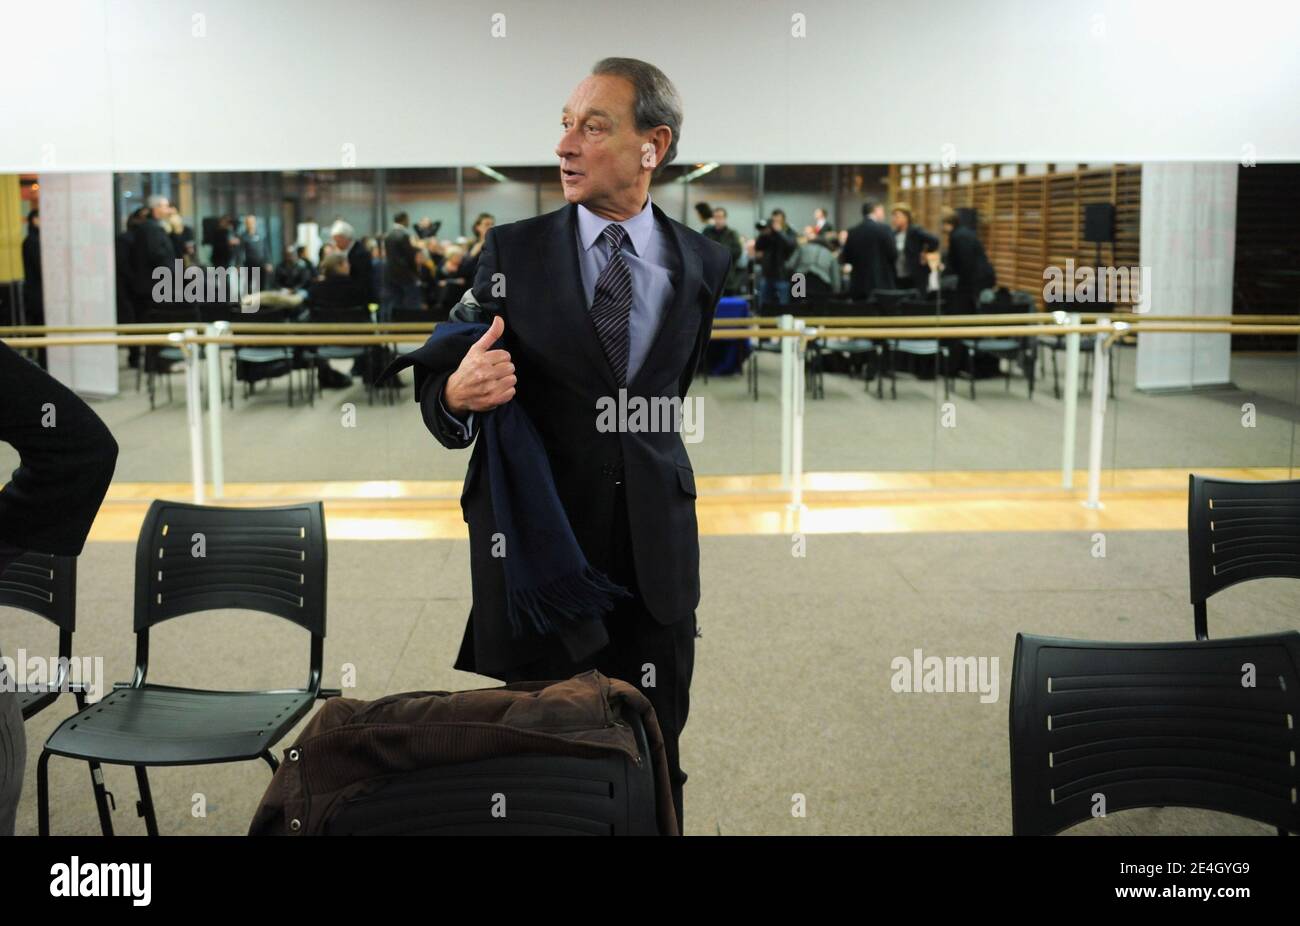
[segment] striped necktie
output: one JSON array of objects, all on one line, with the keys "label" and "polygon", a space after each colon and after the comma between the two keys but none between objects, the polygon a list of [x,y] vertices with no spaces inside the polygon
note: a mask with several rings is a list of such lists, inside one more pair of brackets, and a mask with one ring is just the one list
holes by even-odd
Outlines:
[{"label": "striped necktie", "polygon": [[629,319],[632,302],[632,287],[630,271],[622,255],[621,247],[627,236],[626,230],[621,225],[610,223],[601,233],[609,247],[610,255],[596,282],[590,313],[597,333],[618,385],[625,386],[630,346]]}]

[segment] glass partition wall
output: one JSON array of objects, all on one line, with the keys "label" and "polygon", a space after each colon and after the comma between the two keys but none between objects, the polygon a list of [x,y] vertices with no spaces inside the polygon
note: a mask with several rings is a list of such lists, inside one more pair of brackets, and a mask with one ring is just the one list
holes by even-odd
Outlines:
[{"label": "glass partition wall", "polygon": [[[1236,207],[1218,216],[1187,211],[1181,227],[1173,203],[1161,233],[1144,227],[1143,177],[1165,165],[1104,164],[754,165],[672,164],[652,185],[652,198],[668,216],[702,231],[718,207],[741,243],[740,271],[719,320],[754,314],[824,320],[809,348],[802,416],[802,464],[809,488],[1058,487],[1063,463],[1068,352],[1063,337],[1005,336],[940,339],[838,337],[836,326],[885,323],[899,315],[968,322],[945,264],[936,293],[850,300],[845,267],[827,292],[807,287],[761,305],[756,298],[762,271],[753,244],[774,209],[782,209],[802,248],[818,220],[838,235],[862,223],[864,202],[882,202],[889,235],[897,235],[896,203],[908,207],[912,226],[936,237],[945,260],[953,259],[941,215],[951,208],[978,243],[1006,293],[977,312],[1049,312],[1110,314],[1148,308],[1152,316],[1205,315],[1209,267],[1220,276],[1222,314],[1298,314],[1293,269],[1300,261],[1293,197],[1300,166],[1274,165],[1236,171]],[[1112,346],[1102,432],[1103,489],[1174,486],[1189,468],[1238,473],[1244,478],[1282,478],[1295,471],[1299,373],[1295,336],[1144,332]],[[318,243],[336,218],[350,223],[361,237],[381,239],[398,211],[435,223],[443,246],[473,247],[475,221],[486,213],[499,225],[550,211],[564,204],[554,166],[473,166],[224,173],[125,173],[115,176],[114,203],[118,226],[152,194],[168,195],[194,234],[200,264],[212,262],[212,221],[256,214],[274,261],[314,223]],[[291,407],[286,376],[236,387],[222,414],[226,482],[345,482],[359,492],[394,481],[418,484],[415,494],[452,495],[467,461],[438,447],[424,430],[407,386],[395,403],[369,394],[358,376],[349,387],[318,392],[309,407],[302,388],[310,371],[299,371]],[[698,418],[688,449],[706,492],[735,488],[780,491],[786,426],[780,342],[716,341],[692,388]],[[119,461],[118,481],[187,483],[191,474],[181,367],[155,372],[151,408],[147,381],[122,350],[118,397],[96,401],[125,447],[149,448]],[[1075,488],[1085,488],[1093,421],[1094,343],[1083,338],[1073,425]],[[1134,270],[1136,289],[1100,296],[1079,283],[1084,267]],[[1100,248],[1089,239],[1088,212],[1096,203],[1113,205],[1112,239]],[[230,390],[230,353],[222,355],[223,389]],[[1181,266],[1189,273],[1187,287],[1171,284]],[[1150,285],[1153,301],[1140,302],[1141,285]],[[351,362],[334,358],[332,367],[347,372]]]}]

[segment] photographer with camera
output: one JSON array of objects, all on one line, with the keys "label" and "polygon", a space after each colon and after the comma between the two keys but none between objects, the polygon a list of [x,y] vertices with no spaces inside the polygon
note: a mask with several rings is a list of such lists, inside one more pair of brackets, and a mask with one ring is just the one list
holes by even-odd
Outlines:
[{"label": "photographer with camera", "polygon": [[753,244],[756,261],[759,265],[759,307],[775,304],[786,305],[790,303],[790,280],[786,275],[785,264],[796,248],[796,238],[787,226],[785,212],[780,209],[773,209],[769,221],[756,223],[757,236]]}]

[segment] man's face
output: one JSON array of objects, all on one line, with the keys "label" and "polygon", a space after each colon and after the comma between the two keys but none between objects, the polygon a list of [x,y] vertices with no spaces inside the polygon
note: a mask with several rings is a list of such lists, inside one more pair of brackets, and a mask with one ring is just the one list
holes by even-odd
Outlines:
[{"label": "man's face", "polygon": [[331,239],[338,252],[346,253],[350,249],[351,241],[345,236],[335,234]]},{"label": "man's face", "polygon": [[151,208],[152,215],[155,220],[161,220],[165,219],[170,215],[171,209],[170,202],[164,199],[156,205]]},{"label": "man's face", "polygon": [[872,219],[878,222],[883,222],[885,219],[885,215],[883,207],[878,205],[873,210],[870,215]]},{"label": "man's face", "polygon": [[634,87],[625,78],[609,75],[592,75],[583,80],[574,91],[561,112],[562,136],[554,151],[560,159],[561,177],[566,202],[581,203],[593,208],[624,200],[641,177],[643,153],[640,147],[650,139],[637,133],[633,119]]},{"label": "man's face", "polygon": [[725,229],[727,222],[726,213],[720,209],[714,211],[712,216],[714,227],[719,230]]},{"label": "man's face", "polygon": [[897,231],[902,231],[907,229],[908,225],[908,219],[906,214],[901,211],[896,210],[891,215],[891,220],[893,228]]},{"label": "man's face", "polygon": [[770,219],[773,229],[778,230],[783,230],[785,227],[785,218],[784,214],[778,212],[772,214]]},{"label": "man's face", "polygon": [[248,233],[252,234],[256,232],[257,228],[257,221],[256,217],[252,215],[245,216],[245,226]]}]

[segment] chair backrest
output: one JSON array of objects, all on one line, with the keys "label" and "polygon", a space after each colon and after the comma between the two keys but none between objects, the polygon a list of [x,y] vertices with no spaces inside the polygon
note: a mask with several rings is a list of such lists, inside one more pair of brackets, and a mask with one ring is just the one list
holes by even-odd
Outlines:
[{"label": "chair backrest", "polygon": [[915,303],[921,300],[920,292],[915,289],[882,289],[878,288],[871,291],[868,301],[875,305],[885,308],[907,303]]},{"label": "chair backrest", "polygon": [[1264,577],[1300,578],[1300,480],[1244,481],[1189,475],[1188,535],[1190,591],[1198,639],[1209,635],[1204,605],[1209,597],[1234,584]]},{"label": "chair backrest", "polygon": [[322,502],[270,508],[231,508],[154,500],[147,514],[138,539],[136,561],[135,629],[138,634],[173,617],[222,608],[246,609],[277,615],[321,637],[325,636],[326,544]]},{"label": "chair backrest", "polygon": [[372,317],[367,306],[361,305],[342,307],[322,307],[309,305],[310,321],[317,323],[368,323],[372,321]]},{"label": "chair backrest", "polygon": [[1294,760],[1300,747],[1300,632],[1244,638],[1160,643],[1093,642],[1017,634],[1013,671],[1010,728],[1013,830],[1016,835],[1051,834],[1099,814],[1138,807],[1189,806],[1234,814],[1295,831],[1300,830],[1300,772]]},{"label": "chair backrest", "polygon": [[76,557],[26,552],[9,564],[0,577],[0,605],[22,609],[44,618],[69,634],[75,631],[76,589]]}]

